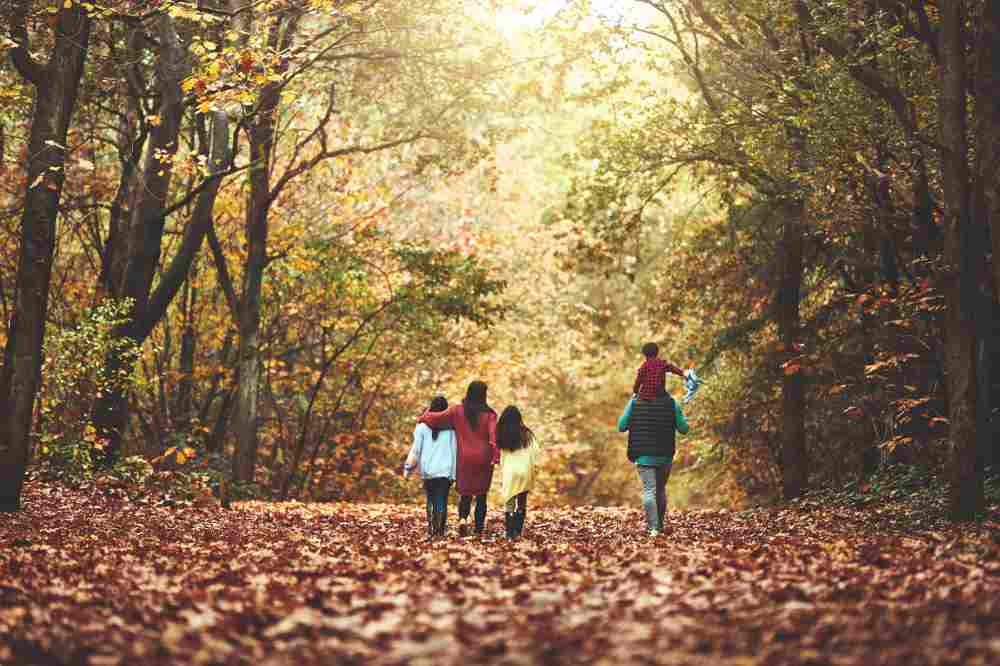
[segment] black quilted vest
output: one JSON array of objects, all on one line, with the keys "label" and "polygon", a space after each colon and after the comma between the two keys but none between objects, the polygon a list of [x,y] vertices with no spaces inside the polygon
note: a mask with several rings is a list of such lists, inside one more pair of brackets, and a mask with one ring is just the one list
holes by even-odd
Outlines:
[{"label": "black quilted vest", "polygon": [[664,393],[652,400],[636,400],[630,417],[628,429],[628,459],[633,462],[641,456],[665,456],[671,460],[675,452],[676,425],[675,404],[671,396]]}]

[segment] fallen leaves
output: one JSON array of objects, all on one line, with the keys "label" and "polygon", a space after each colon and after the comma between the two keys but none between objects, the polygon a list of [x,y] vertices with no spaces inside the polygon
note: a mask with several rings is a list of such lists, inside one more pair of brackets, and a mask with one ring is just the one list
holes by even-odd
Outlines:
[{"label": "fallen leaves", "polygon": [[230,511],[205,506],[176,510],[93,490],[74,492],[32,480],[26,488],[26,510],[0,522],[0,658],[1,662],[84,664],[534,663],[566,660],[576,663],[784,664],[996,663],[1000,658],[1000,565],[992,522],[975,529],[893,534],[866,529],[862,512],[798,509],[671,513],[671,535],[654,541],[644,536],[639,510],[616,508],[545,509],[530,511],[524,540],[512,543],[501,540],[499,513],[492,512],[488,537],[424,542],[422,508],[390,505],[242,503]]}]

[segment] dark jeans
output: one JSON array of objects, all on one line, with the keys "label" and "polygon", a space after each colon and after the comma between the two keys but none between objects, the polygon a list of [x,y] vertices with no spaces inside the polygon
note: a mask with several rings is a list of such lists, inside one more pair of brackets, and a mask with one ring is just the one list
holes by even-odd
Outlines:
[{"label": "dark jeans", "polygon": [[[487,511],[487,504],[486,495],[475,495],[476,504],[474,517],[476,530],[483,530]],[[465,520],[469,515],[473,496],[462,495],[460,499],[458,510],[459,520]]]},{"label": "dark jeans", "polygon": [[516,495],[506,502],[505,510],[509,513],[522,512],[526,512],[528,491]]},{"label": "dark jeans", "polygon": [[447,513],[447,502],[451,484],[451,480],[447,478],[436,478],[424,480],[424,487],[427,499],[428,510],[443,513]]}]

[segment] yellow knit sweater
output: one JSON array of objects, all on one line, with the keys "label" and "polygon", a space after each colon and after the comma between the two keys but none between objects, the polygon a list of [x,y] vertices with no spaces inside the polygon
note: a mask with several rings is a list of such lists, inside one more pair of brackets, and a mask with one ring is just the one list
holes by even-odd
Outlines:
[{"label": "yellow knit sweater", "polygon": [[513,451],[501,450],[502,495],[504,503],[522,492],[532,491],[536,465],[540,451],[537,442],[533,442],[529,446]]}]

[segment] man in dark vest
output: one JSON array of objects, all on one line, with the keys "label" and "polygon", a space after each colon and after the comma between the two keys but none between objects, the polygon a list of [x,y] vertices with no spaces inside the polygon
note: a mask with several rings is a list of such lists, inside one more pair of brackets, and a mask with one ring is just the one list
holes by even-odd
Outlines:
[{"label": "man in dark vest", "polygon": [[689,428],[681,408],[670,395],[661,389],[654,399],[648,400],[631,398],[617,426],[620,432],[628,431],[628,459],[635,464],[643,487],[643,503],[650,537],[657,537],[664,531],[667,506],[666,484],[670,473],[675,452],[676,431],[687,435]]}]

